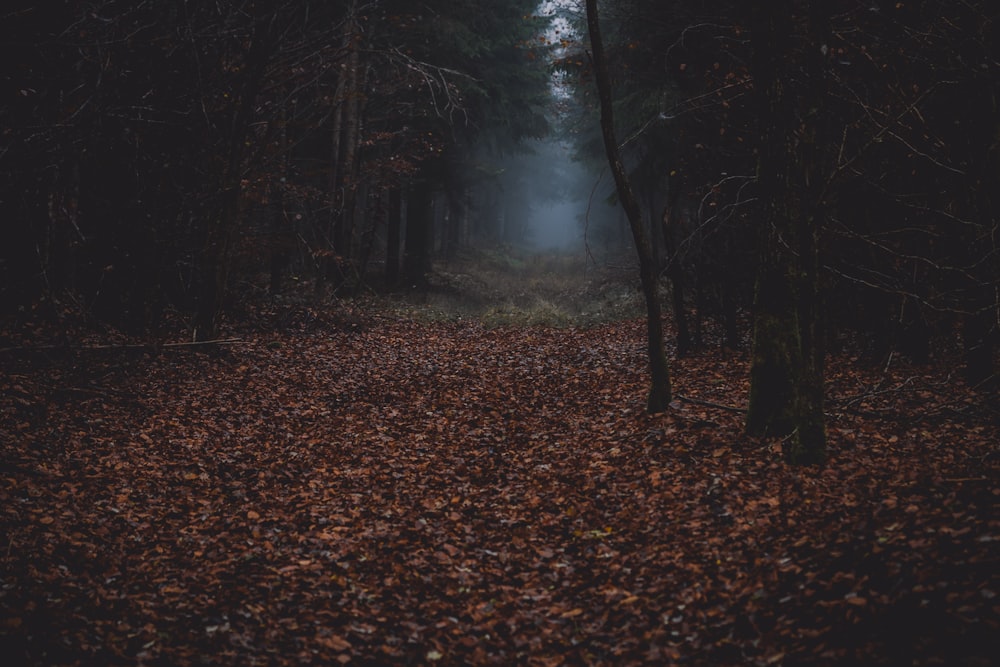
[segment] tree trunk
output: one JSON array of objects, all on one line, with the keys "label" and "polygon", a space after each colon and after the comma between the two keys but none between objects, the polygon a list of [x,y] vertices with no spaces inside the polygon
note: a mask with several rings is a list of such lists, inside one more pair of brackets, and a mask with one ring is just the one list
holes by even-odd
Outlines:
[{"label": "tree trunk", "polygon": [[968,385],[978,389],[989,389],[998,385],[994,362],[998,323],[998,304],[995,302],[983,304],[978,311],[965,315],[963,319],[962,334],[964,352],[965,380]]},{"label": "tree trunk", "polygon": [[424,285],[431,270],[431,260],[433,244],[433,196],[429,185],[425,182],[418,182],[410,186],[407,198],[407,207],[404,264],[403,268],[406,279],[416,285]]},{"label": "tree trunk", "polygon": [[400,258],[402,211],[401,192],[399,188],[394,186],[390,190],[388,196],[386,259],[385,279],[388,286],[393,286],[398,282],[400,273]]},{"label": "tree trunk", "polygon": [[329,188],[329,215],[321,238],[324,243],[318,264],[315,285],[318,294],[322,291],[326,280],[335,276],[337,263],[334,256],[334,239],[342,208],[341,166],[340,162],[344,104],[345,77],[340,75],[333,98],[334,110],[331,130]]},{"label": "tree trunk", "polygon": [[366,183],[358,187],[358,200],[363,204],[355,215],[354,230],[351,241],[352,273],[352,294],[358,294],[363,285],[371,249],[374,242],[376,230],[380,213],[380,201],[370,193],[370,185]]},{"label": "tree trunk", "polygon": [[651,414],[666,411],[671,400],[671,389],[669,369],[663,343],[662,318],[657,285],[657,268],[654,261],[652,249],[643,224],[641,209],[631,188],[615,136],[610,76],[601,36],[597,0],[586,0],[586,9],[596,80],[600,102],[602,135],[609,165],[614,176],[617,192],[627,217],[640,264],[640,277],[647,310],[647,349],[650,367],[651,387],[647,402],[647,409]]},{"label": "tree trunk", "polygon": [[345,75],[346,79],[343,124],[343,135],[340,145],[341,151],[338,171],[340,175],[339,190],[341,197],[339,217],[335,226],[333,242],[341,270],[340,280],[352,280],[356,278],[357,245],[356,214],[358,195],[359,150],[361,129],[362,97],[361,50],[361,30],[359,22],[357,2],[353,2],[350,11],[347,36],[348,52]]},{"label": "tree trunk", "polygon": [[347,9],[344,32],[342,36],[342,46],[347,55],[345,62],[341,66],[333,99],[334,108],[331,131],[329,187],[330,208],[325,238],[326,246],[322,250],[319,272],[316,283],[317,292],[321,291],[326,279],[339,283],[343,280],[343,255],[347,255],[344,231],[345,219],[350,203],[347,190],[353,179],[351,173],[353,148],[348,145],[356,118],[351,118],[351,107],[357,96],[355,92],[357,71],[359,63],[359,29],[357,21],[358,3],[353,0]]},{"label": "tree trunk", "polygon": [[680,222],[677,210],[679,195],[671,191],[668,195],[668,203],[661,218],[663,235],[667,256],[667,275],[671,283],[673,312],[677,331],[677,356],[684,356],[691,350],[692,342],[688,325],[685,301],[685,285],[682,265],[675,237]]},{"label": "tree trunk", "polygon": [[228,156],[220,186],[220,203],[214,220],[206,221],[208,227],[202,253],[200,286],[198,292],[198,301],[194,319],[194,339],[198,342],[217,339],[228,277],[231,245],[240,220],[242,197],[242,169],[256,99],[264,76],[271,45],[269,36],[273,15],[263,14],[255,22],[253,40],[248,51],[239,101],[235,109],[228,137]]},{"label": "tree trunk", "polygon": [[725,272],[722,278],[720,286],[724,325],[724,348],[733,351],[738,350],[740,346],[737,313],[737,304],[734,281],[735,273]]},{"label": "tree trunk", "polygon": [[819,132],[816,110],[821,108],[823,52],[816,46],[827,43],[816,38],[823,30],[822,2],[812,3],[806,65],[805,90],[792,90],[793,73],[785,69],[795,58],[791,49],[795,3],[790,0],[754,4],[752,69],[761,125],[761,141],[758,178],[763,210],[761,254],[754,304],[754,333],[750,396],[746,427],[749,434],[785,437],[785,457],[794,464],[821,463],[825,458],[825,429],[823,413],[823,366],[824,352],[819,281],[819,251],[822,209],[817,141]]},{"label": "tree trunk", "polygon": [[[281,289],[282,275],[288,262],[288,234],[287,230],[288,222],[285,213],[285,182],[283,180],[275,185],[270,197],[270,221],[269,264],[270,271],[269,290],[272,295],[278,294]],[[288,116],[287,111],[283,108],[280,115],[279,124],[278,140],[280,147],[281,173],[283,178],[289,176],[289,163]]]},{"label": "tree trunk", "polygon": [[[968,385],[984,390],[1000,389],[1000,379],[996,364],[996,350],[1000,342],[1000,232],[1000,140],[1000,82],[995,75],[989,79],[990,86],[978,81],[974,94],[964,98],[970,109],[969,120],[962,129],[981,146],[973,152],[968,178],[975,219],[979,222],[976,234],[966,244],[970,257],[965,261],[976,266],[972,283],[969,287],[970,295],[969,313],[963,318],[962,333],[965,356],[964,374]],[[995,21],[992,30],[992,55],[1000,58],[1000,28]],[[981,262],[981,257],[990,258]]]}]

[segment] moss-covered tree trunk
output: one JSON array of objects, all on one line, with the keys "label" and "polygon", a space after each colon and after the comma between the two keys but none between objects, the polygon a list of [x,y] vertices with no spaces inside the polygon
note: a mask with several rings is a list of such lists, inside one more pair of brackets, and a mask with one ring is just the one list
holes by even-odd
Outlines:
[{"label": "moss-covered tree trunk", "polygon": [[[758,185],[763,206],[760,262],[754,302],[754,331],[750,395],[746,426],[749,434],[784,436],[786,458],[796,464],[821,463],[827,454],[823,410],[824,346],[819,253],[824,208],[821,165],[822,143],[823,42],[818,39],[825,29],[823,2],[811,2],[808,18],[795,11],[802,3],[782,0],[756,3],[753,8],[753,72],[761,129]],[[809,25],[807,38],[804,52],[793,50],[793,34],[800,25]]]},{"label": "moss-covered tree trunk", "polygon": [[640,264],[640,278],[647,311],[647,347],[651,377],[651,387],[647,402],[647,410],[651,413],[665,412],[671,400],[671,388],[668,364],[663,343],[662,316],[657,285],[657,271],[650,242],[642,220],[641,208],[630,186],[615,136],[609,69],[603,47],[596,0],[587,0],[586,7],[596,82],[600,101],[602,134],[608,160],[615,180],[617,192],[627,217]]}]

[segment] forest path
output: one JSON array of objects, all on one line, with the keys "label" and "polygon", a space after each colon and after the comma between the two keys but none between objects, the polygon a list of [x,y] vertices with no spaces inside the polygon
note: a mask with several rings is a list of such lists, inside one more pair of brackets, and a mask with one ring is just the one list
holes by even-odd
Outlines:
[{"label": "forest path", "polygon": [[426,286],[397,289],[378,301],[379,310],[425,321],[473,319],[488,327],[509,326],[589,326],[643,316],[645,311],[638,285],[638,271],[633,254],[619,255],[598,260],[583,251],[573,254],[519,252],[508,249],[493,251],[466,251],[450,261],[438,261],[428,276]]},{"label": "forest path", "polygon": [[[88,368],[92,384],[67,392],[79,376],[18,366],[3,381],[2,459],[17,464],[0,475],[3,586],[0,590],[0,649],[28,664],[188,662],[203,656],[229,663],[623,664],[688,659],[700,664],[858,663],[983,664],[997,652],[998,530],[997,426],[975,413],[976,399],[903,367],[883,386],[907,389],[873,395],[860,404],[867,416],[845,414],[831,419],[831,462],[824,470],[792,469],[781,462],[779,443],[746,439],[737,413],[682,403],[660,417],[642,413],[645,385],[641,319],[583,328],[486,327],[476,322],[421,323],[411,319],[375,318],[356,326],[323,331],[316,327],[254,337],[216,357],[171,350],[122,368]],[[709,353],[675,362],[677,389],[691,398],[739,405],[746,393],[746,362]],[[830,369],[832,404],[876,380],[839,361]],[[44,399],[47,411],[24,409],[25,396]]]}]

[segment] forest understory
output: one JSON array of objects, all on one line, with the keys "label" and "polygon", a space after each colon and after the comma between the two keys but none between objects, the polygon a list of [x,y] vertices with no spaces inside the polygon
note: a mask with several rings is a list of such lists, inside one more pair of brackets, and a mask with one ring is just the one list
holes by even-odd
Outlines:
[{"label": "forest understory", "polygon": [[219,346],[158,345],[156,352],[94,325],[70,332],[26,317],[0,341],[0,651],[9,665],[358,664],[992,665],[1000,653],[1000,518],[997,513],[1000,424],[996,396],[967,388],[945,352],[923,367],[899,357],[869,361],[848,344],[829,358],[827,400],[830,461],[821,468],[787,466],[780,441],[746,437],[742,428],[749,366],[746,351],[722,350],[706,322],[706,346],[672,363],[676,400],[665,415],[645,414],[646,362],[639,295],[622,270],[602,269],[581,280],[552,259],[549,265],[440,266],[427,290],[407,290],[320,305],[306,296],[237,309]]}]

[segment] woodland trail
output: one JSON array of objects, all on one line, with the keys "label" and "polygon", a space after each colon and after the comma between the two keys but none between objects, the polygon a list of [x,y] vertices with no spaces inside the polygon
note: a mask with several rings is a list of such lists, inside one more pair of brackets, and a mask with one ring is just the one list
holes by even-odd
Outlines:
[{"label": "woodland trail", "polygon": [[[990,664],[998,647],[998,421],[980,396],[942,384],[935,371],[897,366],[885,377],[861,373],[845,359],[831,365],[831,462],[822,470],[789,468],[781,461],[780,444],[742,436],[739,413],[681,401],[668,415],[646,416],[642,322],[633,320],[587,328],[485,327],[471,322],[427,323],[385,318],[333,329],[317,326],[251,337],[217,356],[171,350],[121,366],[108,360],[46,365],[37,360],[9,361],[2,377],[0,565],[0,651],[23,664],[570,664]],[[746,361],[709,352],[674,363],[677,390],[697,400],[739,406],[746,394]]]}]

